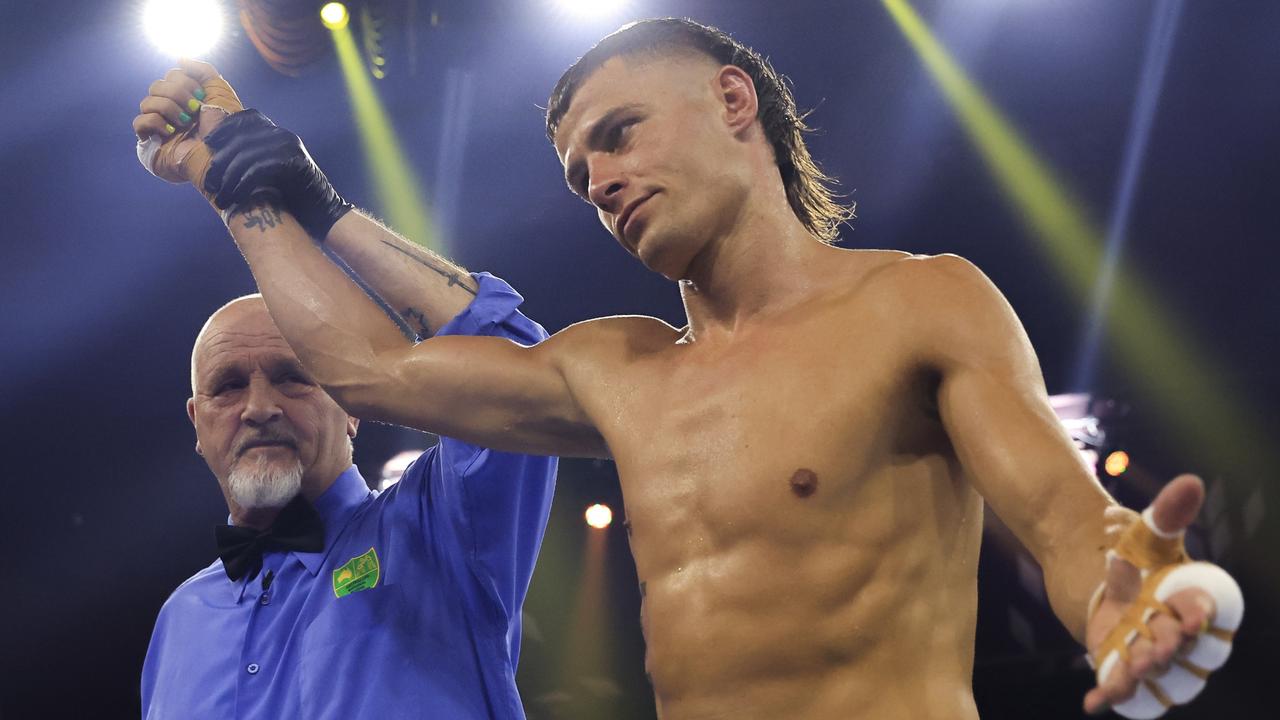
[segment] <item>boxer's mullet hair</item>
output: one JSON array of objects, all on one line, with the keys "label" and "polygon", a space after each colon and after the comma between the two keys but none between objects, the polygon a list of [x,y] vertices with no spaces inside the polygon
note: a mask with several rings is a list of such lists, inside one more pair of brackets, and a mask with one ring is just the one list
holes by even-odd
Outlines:
[{"label": "boxer's mullet hair", "polygon": [[805,145],[804,134],[812,130],[804,121],[807,114],[800,114],[787,83],[760,54],[717,29],[687,19],[665,18],[634,22],[604,38],[570,67],[559,79],[549,98],[546,116],[547,136],[553,142],[576,92],[592,73],[613,57],[646,54],[656,56],[693,51],[709,57],[720,64],[737,66],[749,75],[755,87],[759,104],[757,117],[772,148],[790,206],[797,217],[814,236],[826,243],[838,241],[838,226],[854,217],[853,204],[842,205],[832,187],[838,182],[819,168]]}]

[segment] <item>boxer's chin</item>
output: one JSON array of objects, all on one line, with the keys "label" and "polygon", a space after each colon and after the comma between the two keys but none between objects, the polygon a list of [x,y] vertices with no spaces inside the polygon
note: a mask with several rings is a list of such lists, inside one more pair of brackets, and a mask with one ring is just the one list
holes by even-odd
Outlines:
[{"label": "boxer's chin", "polygon": [[299,459],[274,460],[270,457],[254,453],[249,457],[242,457],[233,467],[228,478],[228,492],[233,502],[241,508],[268,508],[284,506],[300,492],[303,469]]}]

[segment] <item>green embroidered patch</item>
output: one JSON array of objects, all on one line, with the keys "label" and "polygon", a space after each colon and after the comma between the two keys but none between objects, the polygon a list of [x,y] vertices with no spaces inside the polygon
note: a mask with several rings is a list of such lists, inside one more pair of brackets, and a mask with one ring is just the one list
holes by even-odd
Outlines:
[{"label": "green embroidered patch", "polygon": [[367,552],[351,559],[341,567],[333,571],[333,589],[336,597],[341,598],[352,593],[375,587],[380,577],[380,565],[375,549],[371,547]]}]

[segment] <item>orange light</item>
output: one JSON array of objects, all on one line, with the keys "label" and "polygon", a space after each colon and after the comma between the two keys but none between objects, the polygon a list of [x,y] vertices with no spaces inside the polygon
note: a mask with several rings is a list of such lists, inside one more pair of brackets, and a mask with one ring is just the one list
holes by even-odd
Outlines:
[{"label": "orange light", "polygon": [[1127,453],[1123,451],[1114,451],[1108,455],[1104,463],[1104,468],[1108,475],[1115,477],[1124,473],[1127,469],[1129,465],[1130,459]]},{"label": "orange light", "polygon": [[594,528],[601,529],[608,527],[612,521],[612,511],[608,506],[601,504],[594,504],[586,509],[585,518],[588,525]]}]

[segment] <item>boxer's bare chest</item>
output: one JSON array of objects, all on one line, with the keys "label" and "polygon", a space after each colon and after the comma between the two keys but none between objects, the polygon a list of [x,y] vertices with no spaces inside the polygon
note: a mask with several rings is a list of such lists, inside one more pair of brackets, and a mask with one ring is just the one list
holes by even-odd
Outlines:
[{"label": "boxer's bare chest", "polygon": [[926,382],[911,365],[896,329],[876,312],[859,313],[858,301],[817,304],[716,347],[682,342],[633,365],[627,379],[634,387],[606,434],[622,480],[634,554],[642,580],[649,572],[663,573],[760,537],[777,547],[808,548],[821,528],[866,498],[866,483],[911,442],[936,442],[937,426],[928,419]]}]

